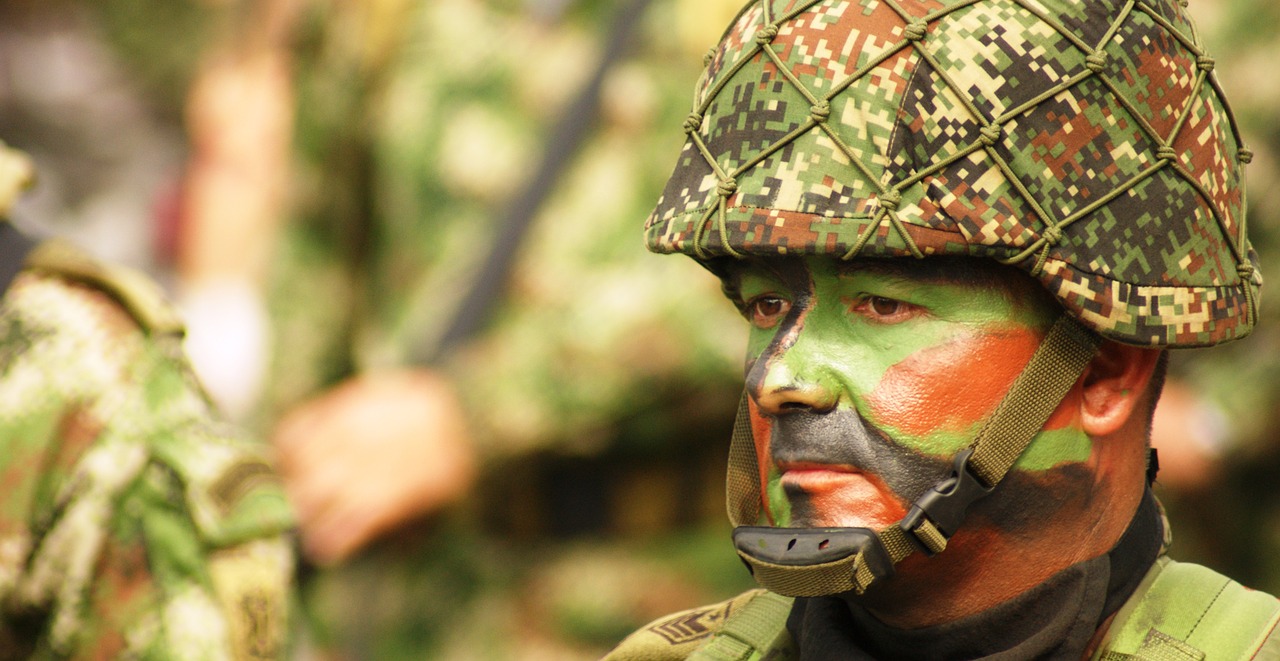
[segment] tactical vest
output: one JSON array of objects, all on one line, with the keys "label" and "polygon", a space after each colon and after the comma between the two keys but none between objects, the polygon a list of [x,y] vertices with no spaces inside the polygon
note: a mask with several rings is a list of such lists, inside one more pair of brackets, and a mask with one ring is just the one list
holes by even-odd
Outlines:
[{"label": "tactical vest", "polygon": [[[1280,659],[1280,635],[1275,634],[1280,618],[1280,599],[1247,588],[1208,568],[1161,557],[1114,619],[1098,650],[1091,656],[1092,661],[1219,661]],[[792,600],[763,590],[754,590],[723,603],[666,617],[631,635],[606,657],[604,661],[726,661],[783,661],[799,657],[785,626]]]}]

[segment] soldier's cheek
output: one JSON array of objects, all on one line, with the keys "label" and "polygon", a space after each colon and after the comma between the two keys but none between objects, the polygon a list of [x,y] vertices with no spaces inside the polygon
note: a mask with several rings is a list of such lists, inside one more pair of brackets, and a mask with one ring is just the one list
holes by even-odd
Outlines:
[{"label": "soldier's cheek", "polygon": [[891,433],[899,442],[930,454],[952,452],[956,443],[967,444],[976,427],[987,419],[1026,365],[1039,344],[1040,336],[1027,328],[1016,327],[991,331],[975,331],[956,336],[943,343],[920,349],[886,370],[878,384],[867,396],[867,417],[879,428]]}]

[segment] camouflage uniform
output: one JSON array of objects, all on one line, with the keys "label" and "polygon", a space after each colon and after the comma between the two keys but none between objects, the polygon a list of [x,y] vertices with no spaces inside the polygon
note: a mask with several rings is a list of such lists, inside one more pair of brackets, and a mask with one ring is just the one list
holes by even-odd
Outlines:
[{"label": "camouflage uniform", "polygon": [[[293,563],[288,536],[292,518],[277,480],[258,446],[218,421],[180,354],[182,327],[151,283],[135,273],[100,266],[62,243],[46,242],[35,246],[4,294],[0,318],[0,479],[4,486],[0,514],[0,658],[274,659],[282,657]],[[0,184],[12,184],[16,157],[0,151]],[[7,222],[1,225],[7,242],[18,240]]]}]

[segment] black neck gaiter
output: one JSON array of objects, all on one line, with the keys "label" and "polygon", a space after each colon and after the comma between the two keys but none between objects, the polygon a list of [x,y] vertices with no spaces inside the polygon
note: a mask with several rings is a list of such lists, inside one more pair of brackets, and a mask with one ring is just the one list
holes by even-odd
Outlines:
[{"label": "black neck gaiter", "polygon": [[1070,566],[1032,589],[989,610],[956,621],[920,629],[903,630],[886,626],[864,609],[837,596],[797,599],[786,624],[800,651],[800,661],[887,659],[906,661],[1013,660],[1035,659],[1073,661],[1080,659],[1098,627],[1128,599],[1159,554],[1163,538],[1163,523],[1153,496],[1148,489],[1124,535],[1108,554]]}]

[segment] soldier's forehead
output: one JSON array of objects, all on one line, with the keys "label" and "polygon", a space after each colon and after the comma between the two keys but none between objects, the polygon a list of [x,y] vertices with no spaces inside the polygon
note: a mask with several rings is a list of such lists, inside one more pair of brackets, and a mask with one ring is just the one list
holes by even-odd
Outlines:
[{"label": "soldier's forehead", "polygon": [[808,272],[811,262],[823,262],[832,265],[830,272],[841,275],[864,273],[916,281],[938,283],[987,283],[1006,279],[1011,280],[1026,276],[1011,268],[984,259],[968,257],[930,257],[922,259],[904,258],[861,258],[843,260],[830,256],[749,256],[745,258],[717,260],[712,269],[728,282],[738,282],[745,274],[762,272],[782,276],[791,276]]}]

